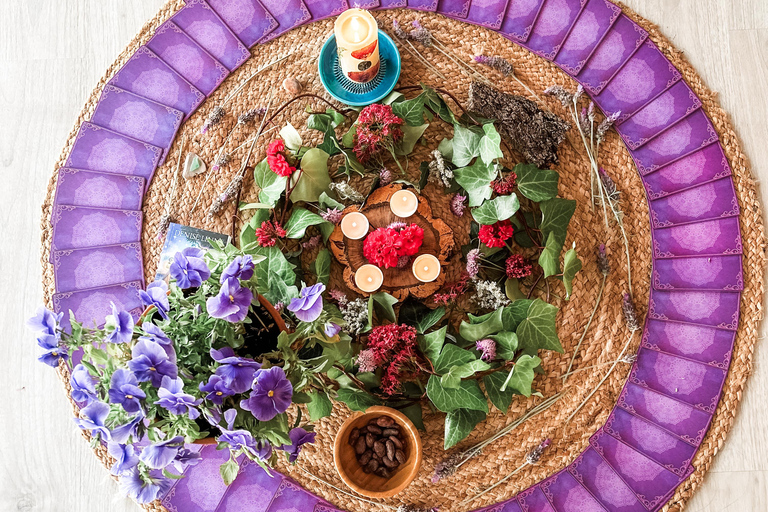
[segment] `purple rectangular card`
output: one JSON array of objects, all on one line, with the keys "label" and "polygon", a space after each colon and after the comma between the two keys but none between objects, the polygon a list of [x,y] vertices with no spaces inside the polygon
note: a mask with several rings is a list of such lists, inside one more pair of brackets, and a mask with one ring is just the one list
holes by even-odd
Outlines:
[{"label": "purple rectangular card", "polygon": [[208,97],[229,75],[228,69],[214,58],[188,35],[171,21],[167,21],[158,28],[153,36],[146,45],[172,68]]},{"label": "purple rectangular card", "polygon": [[572,76],[577,75],[592,54],[618,18],[621,12],[620,8],[608,0],[589,0],[555,58],[555,62],[564,70]]},{"label": "purple rectangular card", "polygon": [[230,71],[234,71],[248,59],[251,55],[248,49],[222,20],[205,0],[187,0],[185,7],[172,16],[171,20],[197,43]]},{"label": "purple rectangular card", "polygon": [[740,292],[704,291],[668,291],[652,290],[648,314],[649,318],[686,322],[711,326],[724,329],[735,330],[738,325],[740,298]]},{"label": "purple rectangular card", "polygon": [[638,354],[638,359],[630,374],[629,381],[633,383],[656,391],[689,404],[708,413],[713,414],[716,408],[727,371],[712,366],[645,348],[641,348]]},{"label": "purple rectangular card", "polygon": [[589,447],[574,461],[568,469],[575,478],[610,512],[646,512],[646,510],[633,491],[597,452],[593,447]]},{"label": "purple rectangular card", "polygon": [[408,8],[418,10],[424,11],[435,12],[438,4],[438,0],[408,0]]},{"label": "purple rectangular card", "polygon": [[214,10],[237,36],[244,45],[249,49],[278,27],[278,23],[275,19],[258,0],[208,0],[209,4]]},{"label": "purple rectangular card", "polygon": [[[349,8],[348,0],[304,0],[304,3],[309,11],[313,20],[315,21],[338,15]],[[404,7],[406,4],[406,0],[401,0],[401,5],[392,6],[387,8]]]},{"label": "purple rectangular card", "polygon": [[509,3],[514,0],[472,0],[466,20],[471,23],[486,27],[497,31],[501,26]]},{"label": "purple rectangular card", "polygon": [[439,0],[438,6],[435,12],[454,18],[466,18],[473,0]]},{"label": "purple rectangular card", "polygon": [[708,145],[718,141],[719,137],[712,124],[703,109],[698,109],[680,121],[665,130],[637,150],[631,153],[641,175],[645,175],[686,156]]},{"label": "purple rectangular card", "polygon": [[224,483],[220,474],[220,466],[229,459],[229,450],[217,450],[215,445],[206,445],[201,452],[202,460],[197,464],[186,469],[184,478],[177,480],[171,492],[162,499],[162,505],[170,511],[197,512],[205,512],[214,511],[228,488]]},{"label": "purple rectangular card", "polygon": [[138,293],[142,288],[142,282],[136,281],[102,287],[70,292],[57,293],[53,295],[52,299],[54,311],[58,313],[64,313],[61,323],[62,328],[68,332],[70,328],[70,319],[69,310],[74,313],[76,321],[90,328],[101,328],[105,323],[106,317],[112,314],[112,302],[119,311],[127,311],[133,316],[134,320],[138,319],[144,308]]},{"label": "purple rectangular card", "polygon": [[658,290],[703,290],[724,291],[743,290],[742,258],[739,254],[733,256],[719,256],[663,259],[655,260],[653,271],[653,287]]},{"label": "purple rectangular card", "polygon": [[138,242],[141,240],[142,222],[142,211],[117,210],[74,206],[56,205],[52,212],[52,220],[53,230],[51,247],[52,253],[56,251]]},{"label": "purple rectangular card", "polygon": [[142,204],[145,187],[145,179],[137,176],[114,174],[67,168],[59,168],[54,200],[53,205],[83,206],[129,210],[140,210]]},{"label": "purple rectangular card", "polygon": [[142,46],[132,55],[128,61],[113,77],[108,83],[112,85],[181,111],[188,117],[194,112],[205,99],[205,95],[175,71],[146,46]]},{"label": "purple rectangular card", "polygon": [[155,169],[163,153],[164,149],[125,136],[85,121],[81,126],[75,138],[74,144],[64,167],[120,174],[139,176],[146,180],[145,187],[149,186]]},{"label": "purple rectangular card", "polygon": [[505,37],[519,43],[523,43],[527,41],[538,16],[544,4],[544,0],[510,0],[499,31]]},{"label": "purple rectangular card", "polygon": [[664,498],[673,491],[681,483],[682,479],[634,449],[608,434],[601,429],[589,440],[593,447],[632,489],[640,500],[649,510],[653,510],[658,505],[664,502]]},{"label": "purple rectangular card", "polygon": [[561,47],[588,0],[545,0],[542,8],[534,25],[530,36],[524,45],[535,53],[549,60],[553,60]]},{"label": "purple rectangular card", "polygon": [[619,112],[618,122],[628,119],[636,112],[681,80],[681,74],[663,54],[652,41],[646,40],[633,56],[627,61],[595,100],[595,101],[608,116]]},{"label": "purple rectangular card", "polygon": [[408,3],[407,0],[381,0],[378,7],[374,9],[379,10],[401,8],[406,8]]},{"label": "purple rectangular card", "polygon": [[735,332],[701,325],[678,322],[674,322],[649,319],[643,332],[642,341],[642,346],[654,350],[660,351],[694,360],[723,369],[728,369],[735,339]]},{"label": "purple rectangular card", "polygon": [[732,177],[728,177],[705,184],[651,201],[649,205],[653,227],[658,228],[706,220],[739,216],[740,210],[732,179]]},{"label": "purple rectangular card", "polygon": [[684,475],[696,451],[697,447],[687,443],[657,426],[621,408],[614,408],[603,428],[607,433],[626,443],[679,476]]},{"label": "purple rectangular card", "polygon": [[66,292],[99,287],[133,281],[139,281],[144,282],[144,275],[141,243],[135,243],[59,251],[53,253],[53,263],[56,287],[56,292]]},{"label": "purple rectangular card", "polygon": [[669,258],[691,256],[716,255],[730,255],[742,253],[742,245],[738,217],[707,221],[654,230],[652,234],[653,240],[654,256],[658,258]]},{"label": "purple rectangular card", "polygon": [[226,512],[243,511],[244,505],[246,510],[266,511],[282,481],[285,477],[276,472],[270,475],[256,463],[247,459],[242,462],[240,473],[234,482],[229,486],[215,512]]},{"label": "purple rectangular card", "polygon": [[317,497],[300,487],[299,485],[288,478],[284,478],[277,490],[274,498],[265,512],[275,512],[314,511],[315,507],[319,501]]},{"label": "purple rectangular card", "polygon": [[556,512],[606,512],[606,510],[574,477],[568,470],[563,470],[543,481],[540,485],[541,489]]},{"label": "purple rectangular card", "polygon": [[91,123],[164,149],[163,156],[158,165],[162,165],[185,115],[183,112],[142,97],[111,85],[106,85],[91,118]]},{"label": "purple rectangular card", "polygon": [[679,80],[667,90],[631,115],[628,119],[624,116],[617,129],[620,134],[631,150],[635,150],[665,129],[687,116],[701,106],[701,101],[684,81]]},{"label": "purple rectangular card", "polygon": [[691,444],[696,446],[700,444],[709,427],[712,417],[711,415],[682,402],[644,387],[628,382],[622,392],[616,405],[656,424]]},{"label": "purple rectangular card", "polygon": [[586,89],[595,95],[599,94],[608,84],[616,73],[620,70],[623,65],[637,50],[648,37],[648,33],[638,25],[622,14],[616,21],[605,36],[580,72],[577,79]]},{"label": "purple rectangular card", "polygon": [[[267,42],[276,38],[290,30],[308,22],[313,19],[303,0],[261,0],[264,6],[277,21],[279,25],[278,28],[265,37],[261,42]],[[378,6],[378,0],[375,5]]]},{"label": "purple rectangular card", "polygon": [[518,494],[517,500],[523,512],[556,512],[547,499],[540,487],[540,485],[535,485]]},{"label": "purple rectangular card", "polygon": [[731,175],[731,168],[720,144],[712,144],[654,172],[642,178],[650,200],[655,199],[708,182]]}]

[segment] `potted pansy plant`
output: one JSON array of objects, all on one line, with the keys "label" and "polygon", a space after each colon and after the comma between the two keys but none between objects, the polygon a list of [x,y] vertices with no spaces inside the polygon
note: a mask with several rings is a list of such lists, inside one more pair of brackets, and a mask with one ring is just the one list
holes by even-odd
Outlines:
[{"label": "potted pansy plant", "polygon": [[90,434],[93,445],[104,444],[115,461],[112,468],[126,494],[143,504],[161,496],[187,465],[199,463],[201,454],[188,444],[218,443],[218,448],[230,450],[230,457],[221,467],[221,475],[228,485],[238,475],[238,457],[244,456],[267,468],[282,454],[295,463],[304,444],[314,442],[313,426],[304,420],[300,411],[288,413],[291,404],[308,403],[311,419],[330,406],[328,381],[322,376],[331,366],[348,364],[352,357],[349,337],[340,331],[343,321],[337,306],[323,302],[324,284],[298,287],[281,314],[257,292],[257,275],[265,262],[263,256],[246,254],[232,246],[219,246],[207,252],[190,247],[176,254],[170,268],[170,283],[154,281],[140,295],[147,309],[138,321],[113,305],[103,329],[88,329],[71,317],[69,327],[62,328],[62,315],[43,309],[29,323],[44,351],[39,360],[54,367],[69,363],[71,398],[80,407],[75,423]]}]

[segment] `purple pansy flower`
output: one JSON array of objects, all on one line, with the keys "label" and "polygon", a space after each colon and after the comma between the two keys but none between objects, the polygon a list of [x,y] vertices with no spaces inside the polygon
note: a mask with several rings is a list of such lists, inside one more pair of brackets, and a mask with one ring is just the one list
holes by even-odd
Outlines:
[{"label": "purple pansy flower", "polygon": [[221,350],[211,349],[210,354],[213,359],[221,365],[216,370],[216,374],[220,376],[224,379],[226,386],[236,393],[242,393],[251,388],[256,369],[262,368],[260,364],[250,359],[235,356],[234,351],[231,347],[223,347]]},{"label": "purple pansy flower", "polygon": [[144,415],[140,412],[125,424],[115,428],[111,432],[111,440],[117,443],[123,444],[128,442],[129,438],[132,436],[137,437],[137,428],[140,422],[144,420]]},{"label": "purple pansy flower", "polygon": [[63,313],[56,314],[45,308],[42,307],[37,310],[36,314],[27,321],[27,326],[36,334],[42,334],[57,335],[57,330],[60,322],[63,316]]},{"label": "purple pansy flower", "polygon": [[170,308],[168,296],[168,285],[162,280],[156,280],[148,286],[146,290],[140,290],[139,293],[142,303],[145,307],[154,306],[163,319],[168,319],[168,315],[167,313]]},{"label": "purple pansy flower", "polygon": [[230,322],[234,323],[243,321],[247,315],[251,304],[253,300],[253,293],[249,288],[240,286],[238,279],[234,278],[230,278],[223,282],[219,294],[208,298],[206,302],[207,310],[212,317],[224,319]]},{"label": "purple pansy flower", "polygon": [[144,464],[153,469],[162,469],[169,465],[179,453],[180,449],[184,447],[184,439],[181,435],[167,440],[152,444],[143,448],[139,458]]},{"label": "purple pansy flower", "polygon": [[223,378],[218,375],[211,375],[207,383],[200,383],[199,386],[200,391],[206,393],[206,399],[218,405],[221,405],[226,397],[234,395],[236,393],[227,386]]},{"label": "purple pansy flower", "polygon": [[72,371],[70,378],[70,382],[71,390],[70,395],[74,401],[81,403],[90,404],[96,397],[96,393],[94,381],[87,369],[82,364],[78,364]]},{"label": "purple pansy flower", "polygon": [[118,344],[124,343],[128,343],[132,340],[134,324],[134,320],[131,314],[126,311],[119,311],[113,301],[111,304],[112,310],[112,318],[110,322],[114,324],[114,329],[105,337],[105,341]]},{"label": "purple pansy flower", "polygon": [[317,319],[322,312],[323,308],[322,294],[326,288],[323,283],[318,283],[309,287],[305,287],[301,290],[300,297],[292,299],[287,309],[295,314],[298,319],[304,322],[311,322]]},{"label": "purple pansy flower", "polygon": [[234,278],[244,280],[246,281],[252,278],[254,271],[254,263],[251,255],[236,256],[233,261],[226,267],[222,273],[220,280],[222,284],[229,278]]},{"label": "purple pansy flower", "polygon": [[37,339],[38,345],[46,351],[42,355],[38,357],[38,360],[54,368],[58,366],[61,359],[66,361],[69,356],[67,347],[59,344],[58,336],[54,334],[41,334]]},{"label": "purple pansy flower", "polygon": [[200,453],[186,448],[181,448],[172,462],[173,467],[180,473],[184,471],[185,467],[196,465],[202,461],[202,457]]},{"label": "purple pansy flower", "polygon": [[279,448],[285,451],[289,456],[289,462],[293,463],[297,460],[303,444],[314,443],[316,434],[315,432],[309,432],[303,428],[299,427],[292,429],[289,433],[289,437],[292,441],[292,445],[284,445]]},{"label": "purple pansy flower", "polygon": [[132,350],[132,359],[128,363],[129,368],[133,371],[137,378],[141,382],[150,381],[154,387],[160,387],[163,376],[168,376],[174,379],[178,376],[178,371],[176,365],[170,361],[167,354],[161,345],[155,342],[145,339],[138,341]]},{"label": "purple pansy flower", "polygon": [[108,446],[108,452],[115,460],[115,462],[111,469],[111,473],[114,475],[119,475],[135,467],[139,463],[139,458],[136,454],[133,445],[127,445],[111,442]]},{"label": "purple pansy flower", "polygon": [[324,324],[324,332],[327,337],[332,338],[339,334],[341,330],[341,326],[333,322],[328,322]]},{"label": "purple pansy flower", "polygon": [[145,333],[144,336],[139,337],[139,340],[146,340],[153,341],[161,345],[168,356],[169,360],[176,365],[177,358],[174,346],[169,337],[157,326],[149,322],[142,323],[142,328]]},{"label": "purple pansy flower", "polygon": [[121,404],[126,411],[131,413],[138,412],[141,408],[141,400],[146,399],[146,394],[138,386],[138,382],[135,375],[130,371],[126,369],[120,368],[113,373],[111,380],[111,387],[108,392],[110,403]]},{"label": "purple pansy flower", "polygon": [[193,420],[199,417],[200,413],[196,407],[202,402],[202,399],[195,400],[193,396],[183,392],[183,382],[181,378],[172,379],[165,375],[162,380],[161,386],[158,390],[158,400],[156,404],[164,408],[177,415],[187,414]]},{"label": "purple pansy flower", "polygon": [[268,421],[287,410],[291,403],[293,392],[293,388],[283,369],[279,367],[274,367],[267,369],[259,369],[256,373],[253,384],[253,390],[248,399],[241,400],[240,404],[243,409],[248,410],[260,421]]},{"label": "purple pansy flower", "polygon": [[105,425],[105,421],[110,411],[109,405],[103,402],[97,401],[93,401],[92,403],[80,410],[80,416],[74,419],[75,423],[83,430],[90,430],[92,435],[97,435],[104,440],[111,440],[111,434],[109,430]]},{"label": "purple pansy flower", "polygon": [[161,471],[157,470],[149,472],[149,481],[145,481],[136,467],[128,472],[119,477],[119,481],[121,489],[126,495],[141,504],[148,504],[167,492],[172,486],[172,480],[163,476]]},{"label": "purple pansy flower", "polygon": [[241,449],[260,459],[265,460],[269,459],[272,453],[272,447],[268,442],[262,441],[256,441],[248,431],[244,430],[222,430],[222,434],[217,439],[218,442],[227,443],[232,451],[236,451]]},{"label": "purple pansy flower", "polygon": [[211,273],[203,258],[204,251],[198,248],[188,247],[174,255],[174,259],[170,266],[169,272],[171,277],[175,280],[178,286],[183,289],[198,287],[209,278]]}]

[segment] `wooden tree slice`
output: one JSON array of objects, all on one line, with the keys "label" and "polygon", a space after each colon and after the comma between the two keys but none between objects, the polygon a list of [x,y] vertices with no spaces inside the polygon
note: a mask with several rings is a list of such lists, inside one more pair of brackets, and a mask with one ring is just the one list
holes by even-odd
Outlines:
[{"label": "wooden tree slice", "polygon": [[[442,266],[447,264],[454,248],[453,232],[447,224],[440,219],[433,217],[431,208],[425,196],[417,194],[419,205],[415,214],[407,218],[401,218],[392,213],[389,203],[393,194],[399,190],[410,187],[403,184],[393,184],[388,186],[379,188],[372,193],[363,207],[355,205],[345,208],[344,214],[358,211],[365,214],[370,224],[370,231],[387,226],[394,222],[399,221],[418,224],[424,231],[424,242],[417,255],[413,256],[411,261],[421,254],[431,254],[437,257]],[[384,283],[381,289],[389,293],[401,301],[411,295],[417,298],[427,298],[441,288],[445,280],[445,273],[441,272],[440,276],[433,283],[420,283],[412,273],[411,263],[404,268],[395,268],[383,269]],[[336,258],[344,267],[344,280],[350,289],[364,295],[369,295],[358,288],[354,282],[354,274],[361,266],[370,263],[363,254],[364,239],[356,240],[347,239],[342,232],[340,226],[336,227],[329,240],[332,252]]]}]

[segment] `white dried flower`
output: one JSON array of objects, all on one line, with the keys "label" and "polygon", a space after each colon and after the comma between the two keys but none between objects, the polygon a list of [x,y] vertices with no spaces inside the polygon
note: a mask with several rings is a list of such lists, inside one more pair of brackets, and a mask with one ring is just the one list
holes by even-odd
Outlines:
[{"label": "white dried flower", "polygon": [[494,310],[507,306],[510,302],[497,282],[485,280],[479,280],[475,282],[475,293],[472,299],[480,308]]}]

